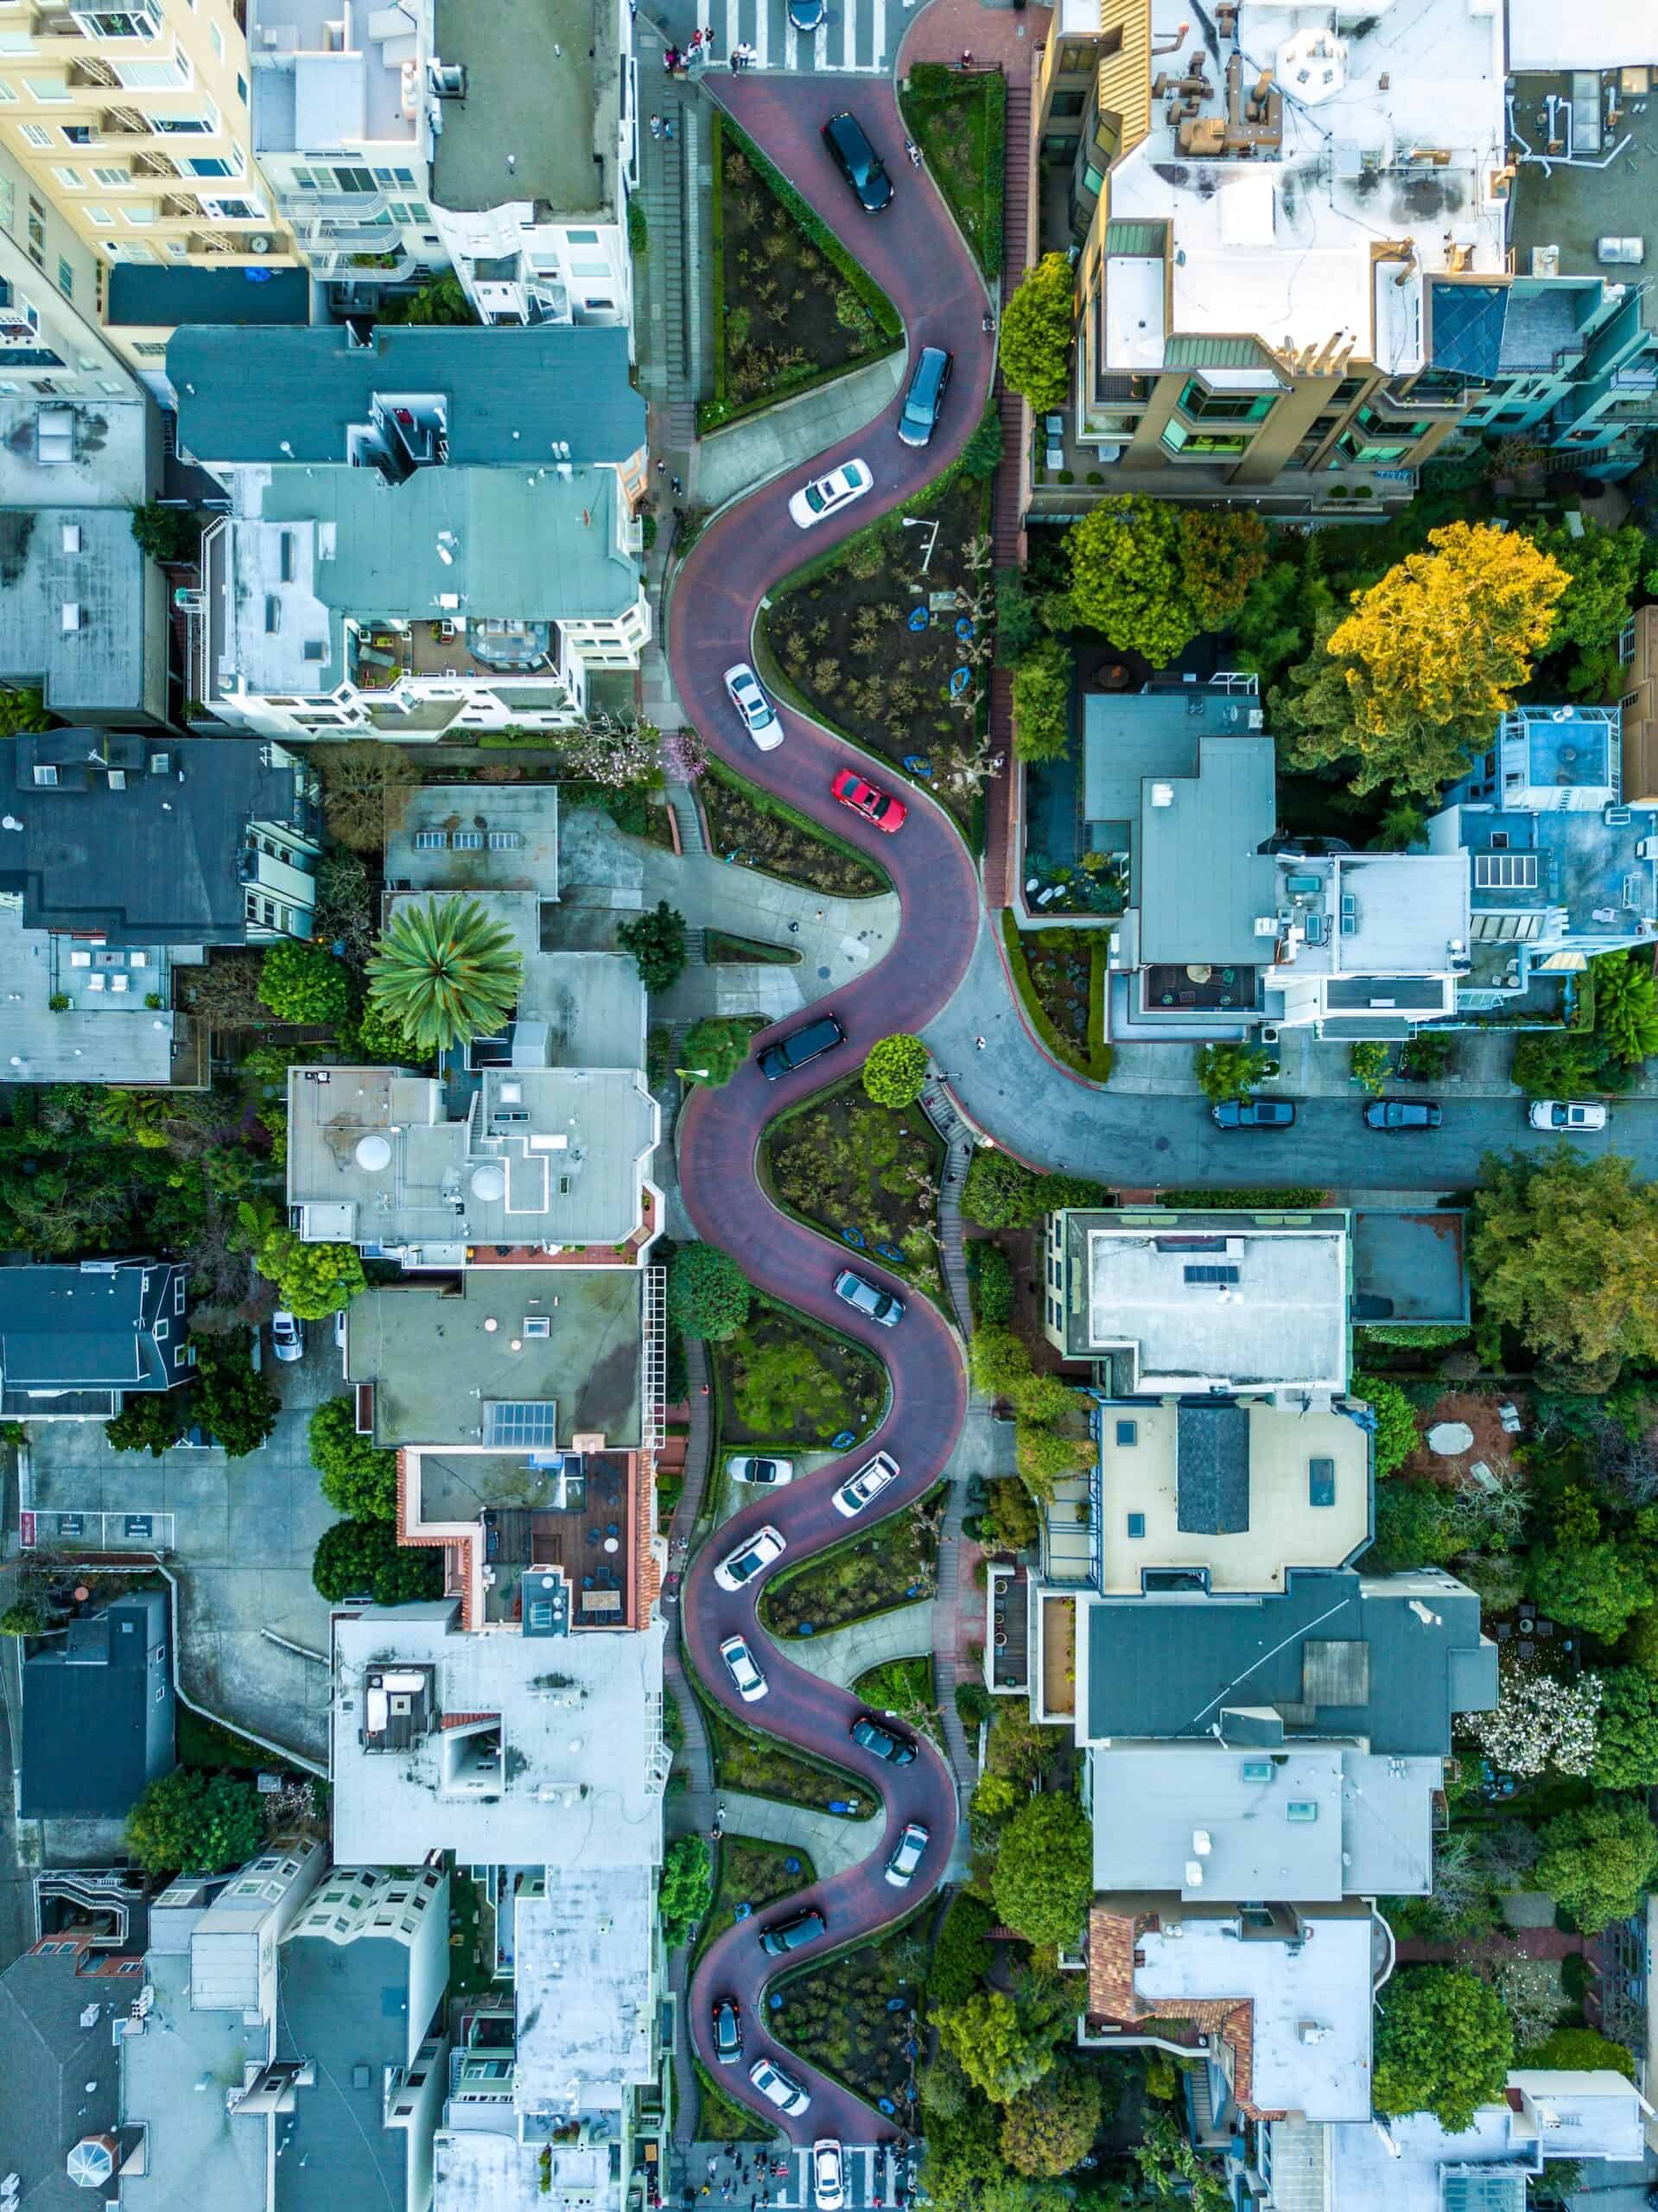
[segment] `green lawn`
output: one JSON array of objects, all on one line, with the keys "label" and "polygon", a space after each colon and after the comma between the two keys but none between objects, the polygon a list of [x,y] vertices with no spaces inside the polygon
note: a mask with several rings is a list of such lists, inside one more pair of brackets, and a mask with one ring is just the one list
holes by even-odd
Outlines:
[{"label": "green lawn", "polygon": [[181,1703],[176,1711],[176,1744],[179,1764],[191,1767],[242,1770],[283,1768],[286,1763],[248,1738],[207,1719]]},{"label": "green lawn", "polygon": [[999,71],[965,74],[942,63],[916,64],[900,93],[900,105],[907,128],[923,148],[924,159],[987,276],[996,276],[1001,267],[1006,83]]}]

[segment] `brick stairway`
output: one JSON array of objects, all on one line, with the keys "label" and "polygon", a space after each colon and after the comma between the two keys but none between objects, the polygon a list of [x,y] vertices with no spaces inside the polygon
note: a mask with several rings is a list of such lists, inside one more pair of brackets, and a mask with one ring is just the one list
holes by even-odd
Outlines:
[{"label": "brick stairway", "polygon": [[[1003,755],[1004,766],[991,780],[987,794],[987,841],[982,875],[986,901],[994,909],[1007,906],[1012,893],[1013,811],[1018,779],[1013,759],[1011,677],[1004,669],[992,674],[988,730],[992,756]],[[1004,308],[1025,273],[1029,254],[1031,87],[1027,78],[1010,75],[1007,91],[1001,299]],[[1007,389],[998,370],[994,390],[1001,410],[1003,440],[993,518],[993,559],[997,569],[1018,567],[1021,531],[1020,494],[1022,450],[1029,432],[1029,417],[1023,399]]]},{"label": "brick stairway", "polygon": [[683,854],[704,854],[708,849],[701,815],[694,794],[687,785],[670,785],[668,789],[668,798],[677,823]]}]

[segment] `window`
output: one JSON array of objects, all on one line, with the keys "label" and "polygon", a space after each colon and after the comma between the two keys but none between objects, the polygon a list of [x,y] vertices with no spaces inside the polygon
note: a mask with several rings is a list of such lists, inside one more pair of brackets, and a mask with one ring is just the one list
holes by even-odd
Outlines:
[{"label": "window", "polygon": [[210,38],[215,57],[222,65],[226,59],[226,48],[223,35],[217,22],[213,22],[209,24]]},{"label": "window", "polygon": [[371,194],[376,189],[373,170],[365,168],[336,167],[333,173],[336,189],[344,194]]},{"label": "window", "polygon": [[130,182],[130,173],[126,165],[116,166],[95,167],[92,171],[93,179],[98,185],[106,188],[123,187]]},{"label": "window", "polygon": [[165,341],[132,341],[132,350],[136,355],[148,359],[164,359],[167,348]]},{"label": "window", "polygon": [[159,26],[156,17],[144,8],[85,10],[78,12],[77,22],[86,35],[99,38],[153,38]]},{"label": "window", "polygon": [[51,131],[48,126],[33,124],[25,124],[21,126],[21,134],[26,143],[34,148],[42,149],[48,148],[52,143]]},{"label": "window", "polygon": [[17,95],[14,87],[3,80],[0,80],[0,104],[12,104],[16,100]]},{"label": "window", "polygon": [[33,769],[33,779],[35,785],[41,787],[52,787],[57,785],[59,779],[58,769],[55,765],[35,763]]},{"label": "window", "polygon": [[1196,420],[1228,420],[1256,423],[1265,419],[1276,403],[1274,395],[1215,392],[1206,390],[1197,378],[1189,378],[1179,396],[1178,404],[1183,411]]},{"label": "window", "polygon": [[57,283],[60,289],[67,298],[73,298],[73,269],[66,257],[60,254],[57,262]]},{"label": "window", "polygon": [[1137,1421],[1131,1419],[1120,1419],[1115,1423],[1115,1444],[1121,1447],[1130,1447],[1137,1445]]},{"label": "window", "polygon": [[153,226],[156,219],[156,209],[153,203],[134,202],[124,206],[121,210],[123,220],[132,227],[146,227]]},{"label": "window", "polygon": [[193,79],[188,60],[176,52],[166,60],[114,64],[116,75],[124,88],[130,90],[168,89],[189,85]]},{"label": "window", "polygon": [[84,210],[88,219],[97,226],[107,227],[114,219],[109,209],[103,206],[89,206]]},{"label": "window", "polygon": [[152,125],[157,132],[163,135],[211,135],[219,129],[219,120],[216,111],[210,110],[206,115],[194,117],[155,118]]},{"label": "window", "polygon": [[73,168],[54,166],[52,172],[54,177],[60,184],[71,190],[79,190],[81,183],[79,173]]},{"label": "window", "polygon": [[1535,853],[1491,852],[1475,854],[1474,884],[1475,889],[1535,889],[1538,883],[1538,865]]},{"label": "window", "polygon": [[1085,92],[1078,91],[1061,91],[1056,93],[1051,105],[1050,115],[1052,119],[1070,118],[1080,118],[1083,111],[1087,97]]},{"label": "window", "polygon": [[227,177],[232,174],[228,162],[221,157],[189,157],[185,164],[187,172],[194,176],[206,178]]},{"label": "window", "polygon": [[187,1294],[185,1280],[181,1273],[175,1278],[174,1295],[174,1314],[178,1315],[182,1313],[185,1307]]},{"label": "window", "polygon": [[1126,1531],[1128,1540],[1143,1540],[1146,1533],[1146,1520],[1143,1513],[1131,1512],[1127,1516]]},{"label": "window", "polygon": [[68,102],[73,98],[65,76],[55,78],[32,78],[26,80],[28,89],[32,99],[41,104],[58,104]]},{"label": "window", "polygon": [[1095,65],[1096,51],[1093,45],[1077,42],[1063,46],[1059,55],[1058,67],[1060,73],[1071,74],[1090,71]]},{"label": "window", "polygon": [[170,1321],[164,1318],[157,1320],[154,1327],[154,1335],[157,1341],[163,1341],[170,1335]]},{"label": "window", "polygon": [[248,94],[246,80],[241,73],[238,73],[236,79],[237,92],[238,99],[243,105],[246,105]]}]

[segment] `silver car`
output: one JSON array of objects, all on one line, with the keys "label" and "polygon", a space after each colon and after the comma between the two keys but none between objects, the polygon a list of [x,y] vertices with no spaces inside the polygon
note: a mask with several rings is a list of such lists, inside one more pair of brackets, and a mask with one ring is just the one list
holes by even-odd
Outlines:
[{"label": "silver car", "polygon": [[798,2115],[809,2108],[810,2098],[804,2088],[768,2058],[763,2057],[755,2062],[750,2070],[751,2082],[770,2102],[789,2115]]},{"label": "silver car", "polygon": [[883,1327],[894,1327],[902,1318],[905,1309],[903,1300],[883,1290],[848,1268],[836,1274],[833,1287],[836,1296]]},{"label": "silver car", "polygon": [[773,750],[783,743],[784,731],[774,708],[750,665],[740,662],[724,672],[725,688],[758,750]]}]

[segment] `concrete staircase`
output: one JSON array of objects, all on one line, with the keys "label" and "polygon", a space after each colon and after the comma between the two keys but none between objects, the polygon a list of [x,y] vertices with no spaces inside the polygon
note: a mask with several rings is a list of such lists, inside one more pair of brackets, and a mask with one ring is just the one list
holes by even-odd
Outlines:
[{"label": "concrete staircase", "polygon": [[704,854],[708,849],[701,814],[693,792],[687,785],[670,785],[667,795],[677,824],[682,850],[684,855]]},{"label": "concrete staircase", "polygon": [[935,1070],[921,1102],[929,1119],[948,1147],[938,1207],[938,1241],[944,1278],[957,1324],[964,1338],[971,1334],[972,1317],[961,1205],[962,1190],[975,1147],[975,1137],[956,1109]]},{"label": "concrete staircase", "polygon": [[[1009,905],[1013,890],[1013,808],[1018,771],[1013,762],[1011,677],[1006,670],[995,669],[991,677],[988,728],[991,754],[1003,756],[1006,766],[994,776],[987,795],[986,844],[982,876],[987,903],[994,910]],[[1004,308],[1025,273],[1030,251],[1031,163],[1028,151],[1032,96],[1028,78],[1010,78],[1007,87],[1001,300]],[[1007,387],[998,370],[994,390],[1001,409],[1002,443],[992,524],[993,558],[996,569],[1017,568],[1020,560],[1022,448],[1028,433],[1029,415],[1022,399]]]},{"label": "concrete staircase", "polygon": [[641,272],[645,300],[639,351],[641,390],[664,410],[668,444],[673,450],[688,448],[696,437],[696,399],[712,378],[712,334],[708,327],[704,245],[697,217],[710,176],[708,149],[708,118],[695,89],[674,80],[651,81],[653,107],[673,128],[672,138],[644,139],[639,200],[648,228],[648,248]]}]

